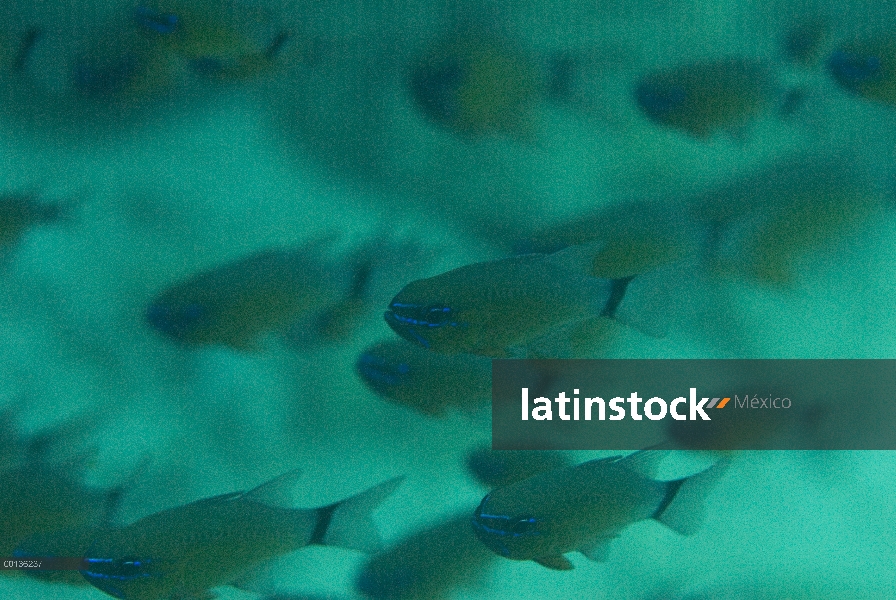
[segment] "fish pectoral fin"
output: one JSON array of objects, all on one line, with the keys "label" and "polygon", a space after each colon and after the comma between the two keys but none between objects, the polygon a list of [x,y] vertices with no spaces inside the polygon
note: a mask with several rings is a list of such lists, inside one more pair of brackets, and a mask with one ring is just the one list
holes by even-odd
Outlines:
[{"label": "fish pectoral fin", "polygon": [[578,551],[592,561],[601,562],[606,562],[609,551],[609,544],[618,536],[614,534],[607,536],[603,536],[580,547]]},{"label": "fish pectoral fin", "polygon": [[547,556],[533,559],[535,562],[549,569],[560,571],[566,571],[574,569],[574,565],[566,558],[562,555],[554,555],[552,556]]}]

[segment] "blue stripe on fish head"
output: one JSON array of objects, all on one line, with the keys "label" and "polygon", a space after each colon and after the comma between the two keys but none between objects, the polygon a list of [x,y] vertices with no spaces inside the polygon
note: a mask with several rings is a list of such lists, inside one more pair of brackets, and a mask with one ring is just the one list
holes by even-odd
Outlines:
[{"label": "blue stripe on fish head", "polygon": [[134,19],[138,26],[149,31],[162,35],[167,35],[175,32],[179,23],[179,16],[173,13],[163,13],[142,5],[135,8],[134,13]]},{"label": "blue stripe on fish head", "polygon": [[455,311],[450,307],[439,304],[425,305],[393,301],[383,316],[387,323],[396,333],[405,339],[429,349],[434,332],[446,329],[463,327],[466,325],[457,321]]},{"label": "blue stripe on fish head", "polygon": [[660,119],[681,106],[687,98],[687,91],[681,86],[650,82],[644,82],[637,86],[635,93],[636,101],[643,112],[653,118]]},{"label": "blue stripe on fish head", "polygon": [[196,303],[190,303],[180,307],[173,307],[162,302],[154,302],[147,308],[145,316],[148,324],[158,331],[178,340],[183,340],[192,332],[209,322],[209,314],[203,305]]},{"label": "blue stripe on fish head", "polygon": [[538,519],[530,515],[510,515],[494,514],[489,511],[487,506],[491,498],[491,494],[485,496],[476,510],[472,519],[473,528],[477,536],[483,544],[494,552],[507,558],[514,558],[515,548],[522,540],[541,535]]},{"label": "blue stripe on fish head", "polygon": [[831,54],[827,62],[828,71],[838,84],[850,91],[856,91],[860,85],[874,80],[882,75],[882,66],[880,58],[872,55],[865,56],[841,50],[837,50]]},{"label": "blue stripe on fish head", "polygon": [[391,362],[386,359],[369,352],[365,352],[360,355],[356,362],[356,372],[372,390],[387,396],[391,388],[398,387],[406,384],[411,376],[409,364],[402,362]]},{"label": "blue stripe on fish head", "polygon": [[80,571],[81,575],[93,586],[117,598],[127,600],[127,596],[121,586],[130,582],[151,577],[159,577],[163,575],[156,570],[157,565],[152,559],[129,557],[119,559],[103,558],[85,558],[89,568]]}]

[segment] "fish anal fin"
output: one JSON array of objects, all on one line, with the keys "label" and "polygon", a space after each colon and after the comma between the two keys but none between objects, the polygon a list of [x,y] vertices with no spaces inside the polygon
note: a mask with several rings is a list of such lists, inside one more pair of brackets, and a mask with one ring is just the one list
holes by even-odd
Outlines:
[{"label": "fish anal fin", "polygon": [[596,562],[605,562],[608,556],[610,543],[618,536],[614,534],[603,536],[584,545],[577,550],[589,559]]},{"label": "fish anal fin", "polygon": [[562,555],[554,555],[552,556],[546,556],[533,559],[533,561],[549,569],[560,571],[568,571],[574,569],[574,565],[566,558]]},{"label": "fish anal fin", "polygon": [[343,501],[317,509],[317,522],[310,543],[337,546],[367,553],[375,553],[383,547],[371,514],[381,503],[393,493],[406,477],[398,476]]}]

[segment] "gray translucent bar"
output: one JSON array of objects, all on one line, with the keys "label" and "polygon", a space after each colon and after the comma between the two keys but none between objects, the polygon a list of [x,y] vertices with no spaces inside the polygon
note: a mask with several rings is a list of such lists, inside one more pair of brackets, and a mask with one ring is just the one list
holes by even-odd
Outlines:
[{"label": "gray translucent bar", "polygon": [[[720,450],[896,450],[896,360],[630,360],[493,360],[493,448],[500,450],[633,450],[654,446],[681,449]],[[620,420],[611,420],[610,401],[617,398],[626,415]],[[696,389],[695,400],[708,419],[691,410],[691,389]],[[551,406],[549,421],[543,400],[537,417],[535,398],[546,398]],[[523,388],[528,389],[528,420],[524,420]],[[645,404],[652,399],[650,413],[659,419],[644,418]],[[605,402],[605,419],[600,421],[598,397]],[[585,420],[586,399],[590,398],[591,420]],[[578,420],[574,420],[574,398],[578,398]],[[670,414],[677,398],[676,415],[685,417],[679,420]],[[632,406],[642,419],[631,418]]]}]

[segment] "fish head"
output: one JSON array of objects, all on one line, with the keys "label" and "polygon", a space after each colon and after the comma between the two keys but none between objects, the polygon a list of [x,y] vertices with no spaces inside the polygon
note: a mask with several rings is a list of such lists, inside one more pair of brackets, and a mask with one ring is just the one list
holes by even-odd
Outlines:
[{"label": "fish head", "polygon": [[465,79],[465,66],[458,60],[451,57],[441,61],[429,61],[414,70],[410,78],[410,88],[415,101],[426,116],[438,123],[449,126],[460,118],[461,108],[458,93]]},{"label": "fish head", "polygon": [[121,558],[97,558],[89,557],[85,558],[86,568],[80,571],[85,580],[93,586],[110,595],[121,600],[127,600],[138,596],[143,589],[152,587],[164,575],[159,569],[159,562],[150,558],[129,556]]},{"label": "fish head", "polygon": [[833,79],[844,89],[852,93],[861,94],[863,86],[882,78],[884,74],[883,65],[880,57],[870,53],[862,52],[842,48],[833,52],[827,60],[827,69]]},{"label": "fish head", "polygon": [[469,327],[459,303],[460,298],[439,284],[439,277],[411,282],[394,297],[384,315],[385,322],[401,337],[427,349],[450,354],[465,351],[469,333]]},{"label": "fish head", "polygon": [[367,350],[360,355],[356,362],[356,371],[365,384],[376,393],[389,398],[395,397],[395,392],[408,384],[413,375],[411,366],[407,361],[403,361],[387,353],[379,352],[377,346]]},{"label": "fish head", "polygon": [[473,515],[472,524],[475,533],[481,542],[496,554],[514,560],[529,560],[543,555],[541,540],[543,525],[540,519],[528,512],[501,510],[493,500],[493,493],[485,496]]}]

